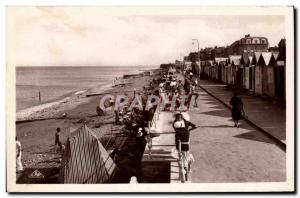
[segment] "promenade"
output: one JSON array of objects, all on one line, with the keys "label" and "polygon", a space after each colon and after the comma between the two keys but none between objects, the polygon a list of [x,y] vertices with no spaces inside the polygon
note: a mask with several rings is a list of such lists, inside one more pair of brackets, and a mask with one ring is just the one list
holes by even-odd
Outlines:
[{"label": "promenade", "polygon": [[276,145],[273,140],[260,131],[248,124],[246,121],[242,120],[239,128],[234,128],[231,118],[231,111],[217,100],[205,92],[199,89],[200,95],[198,99],[199,108],[190,111],[191,121],[199,127],[192,131],[190,139],[191,151],[194,156],[195,161],[192,167],[191,182],[195,183],[200,182],[252,182],[285,181],[286,173],[285,168],[286,156],[285,151]]},{"label": "promenade", "polygon": [[[189,111],[191,122],[196,124],[197,128],[191,131],[190,142],[191,151],[196,161],[192,165],[192,173],[188,176],[191,183],[227,182],[276,182],[285,181],[286,177],[286,154],[284,150],[277,145],[275,141],[260,130],[244,120],[241,121],[239,128],[233,127],[233,123],[231,117],[231,111],[221,102],[200,88],[195,90],[200,94],[198,100],[199,107]],[[147,164],[148,169],[145,176],[149,177],[148,172],[154,178],[152,182],[159,177],[162,171],[167,170],[167,165],[162,168],[161,162],[170,162],[170,183],[180,182],[178,163],[171,155],[171,148],[175,149],[174,140],[174,131],[172,127],[172,123],[174,119],[172,112],[161,112],[153,131],[160,134],[158,137],[153,138],[152,159],[148,159],[148,154],[147,145],[142,162]],[[231,95],[224,91],[224,100]],[[246,103],[250,100],[244,101],[246,109],[252,107]],[[250,112],[255,112],[254,106],[252,111],[245,111],[254,116]],[[206,81],[206,87],[213,87]],[[223,89],[214,88],[214,91]],[[223,92],[218,92],[219,97]],[[151,163],[151,168],[148,167]]]},{"label": "promenade", "polygon": [[[256,96],[251,95],[246,93],[239,93],[239,97],[243,100],[244,105],[244,109],[248,120],[260,128],[264,131],[283,143],[285,144],[286,140],[286,113],[285,108],[279,106]],[[215,97],[223,103],[229,107],[231,107],[229,103],[231,98],[234,92],[224,84],[216,81],[201,80],[200,85],[203,89]]]}]

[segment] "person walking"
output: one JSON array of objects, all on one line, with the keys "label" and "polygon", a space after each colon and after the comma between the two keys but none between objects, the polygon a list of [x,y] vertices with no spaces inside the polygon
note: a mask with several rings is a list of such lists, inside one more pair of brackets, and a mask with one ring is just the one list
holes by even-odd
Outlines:
[{"label": "person walking", "polygon": [[185,94],[188,95],[190,92],[191,86],[189,81],[186,77],[184,85]]},{"label": "person walking", "polygon": [[22,156],[22,148],[21,143],[16,136],[16,172],[18,173],[23,171],[23,167],[21,158]]},{"label": "person walking", "polygon": [[[175,142],[177,153],[179,150],[179,141],[181,141],[181,150],[184,151],[189,151],[189,140],[190,134],[189,127],[196,128],[196,125],[185,119],[184,119],[182,114],[177,112],[175,115],[175,119],[173,123],[173,127],[175,131]],[[176,156],[177,158],[177,155]]]},{"label": "person walking", "polygon": [[237,92],[234,92],[234,94],[230,101],[230,105],[232,106],[232,118],[234,122],[234,127],[238,127],[239,125],[239,121],[242,117],[242,112],[244,112],[243,107],[243,103],[242,101],[238,96]]}]

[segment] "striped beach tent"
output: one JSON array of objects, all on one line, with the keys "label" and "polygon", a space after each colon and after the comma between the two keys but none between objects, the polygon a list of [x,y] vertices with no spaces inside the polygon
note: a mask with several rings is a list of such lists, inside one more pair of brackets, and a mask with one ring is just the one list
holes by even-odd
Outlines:
[{"label": "striped beach tent", "polygon": [[115,172],[116,166],[114,162],[109,155],[97,137],[94,132],[85,125],[72,132],[68,139],[63,157],[61,169],[60,176],[62,183],[85,184],[106,183],[110,182]]}]

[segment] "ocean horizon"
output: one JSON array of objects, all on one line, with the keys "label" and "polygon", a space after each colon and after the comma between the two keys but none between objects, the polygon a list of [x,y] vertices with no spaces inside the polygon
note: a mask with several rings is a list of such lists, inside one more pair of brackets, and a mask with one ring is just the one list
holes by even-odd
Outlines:
[{"label": "ocean horizon", "polygon": [[[116,77],[121,77],[125,74],[133,74],[141,72],[145,70],[158,68],[158,66],[25,66],[16,67],[16,108],[17,112],[38,105],[55,101],[71,95],[78,91],[87,90],[97,87],[98,88],[104,87],[112,83]],[[41,104],[39,100],[39,91],[41,96]]]}]

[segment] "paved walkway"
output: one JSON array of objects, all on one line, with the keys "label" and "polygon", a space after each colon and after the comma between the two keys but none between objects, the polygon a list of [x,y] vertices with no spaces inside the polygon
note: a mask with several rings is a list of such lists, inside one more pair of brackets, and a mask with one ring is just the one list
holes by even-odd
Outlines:
[{"label": "paved walkway", "polygon": [[[249,120],[256,125],[262,129],[266,132],[282,142],[285,143],[286,139],[286,112],[284,108],[274,104],[261,98],[250,95],[251,94],[241,93],[240,96],[243,100],[245,112]],[[199,85],[211,94],[229,106],[229,102],[233,94],[231,90],[227,88],[227,86],[219,82],[203,80],[202,79]]]},{"label": "paved walkway", "polygon": [[[196,108],[189,111],[191,121],[199,127],[191,131],[190,143],[192,155],[193,153],[195,160],[192,166],[192,172],[189,176],[191,182],[196,183],[208,183],[213,182],[217,183],[224,182],[277,182],[286,180],[286,154],[282,147],[279,147],[274,140],[242,119],[240,128],[234,128],[231,116],[231,111],[219,101],[199,88],[198,92],[200,95],[198,99],[199,108]],[[159,167],[152,164],[157,161],[167,161],[171,162],[171,182],[180,182],[177,161],[170,156],[172,147],[174,149],[174,132],[172,126],[174,118],[172,112],[161,112],[156,124],[151,131],[161,134],[153,139],[152,155],[149,159],[147,145],[143,159],[143,163],[151,163],[152,167],[148,168],[147,172],[151,171],[151,175],[155,175],[159,178]],[[255,112],[262,114],[267,111],[265,108],[260,109],[258,105],[264,105],[264,101],[242,95],[245,105],[245,109],[249,117],[255,116]],[[223,96],[224,101],[229,101],[231,94],[224,86],[207,82],[205,85],[202,80],[202,85],[218,96]],[[267,118],[265,123],[269,123]],[[277,119],[280,120],[278,115]]]},{"label": "paved walkway", "polygon": [[[260,131],[252,127],[247,122],[242,121],[239,128],[232,127],[231,112],[224,105],[204,91],[199,91],[200,95],[198,99],[199,108],[195,108],[189,112],[192,122],[196,124],[198,128],[191,131],[191,136],[190,141],[192,154],[194,155],[195,161],[192,166],[192,172],[189,177],[192,183],[227,182],[277,182],[286,180],[286,155],[284,151],[275,144],[274,140],[270,138]],[[171,183],[179,182],[179,170],[176,160],[170,156],[171,149],[174,148],[174,132],[172,127],[172,123],[174,118],[172,112],[161,112],[156,126],[152,131],[160,134],[160,136],[153,138],[152,157],[148,159],[148,150],[147,145],[142,162],[171,161]],[[146,171],[152,170],[152,174],[159,176],[159,173],[155,174],[155,171],[161,171],[155,166]]]},{"label": "paved walkway", "polygon": [[214,182],[272,182],[285,181],[286,177],[286,155],[284,151],[274,143],[274,141],[263,133],[258,131],[243,120],[239,128],[234,128],[231,118],[231,114],[230,110],[217,100],[205,92],[200,90],[200,95],[198,99],[199,109],[190,110],[191,121],[199,127],[192,131],[190,141],[191,147],[191,151],[194,155],[195,161],[192,166],[191,180],[193,183]]}]

